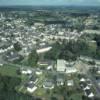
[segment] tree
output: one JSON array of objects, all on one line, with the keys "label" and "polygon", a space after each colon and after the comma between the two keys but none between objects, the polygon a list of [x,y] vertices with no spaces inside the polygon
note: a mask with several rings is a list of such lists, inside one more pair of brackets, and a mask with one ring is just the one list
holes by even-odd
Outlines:
[{"label": "tree", "polygon": [[61,46],[59,42],[56,42],[56,43],[52,45],[52,49],[48,52],[45,54],[45,57],[46,59],[57,60],[58,57],[61,51]]},{"label": "tree", "polygon": [[100,47],[98,47],[96,51],[96,58],[100,59]]},{"label": "tree", "polygon": [[21,81],[21,79],[16,77],[12,77],[4,76],[0,75],[0,100],[34,100],[31,96],[27,95],[20,94],[15,91],[15,87],[19,85],[20,85]]},{"label": "tree", "polygon": [[59,100],[57,98],[53,96],[52,98],[51,96],[51,100]]},{"label": "tree", "polygon": [[94,41],[95,40],[97,42],[97,46],[100,46],[100,35],[95,35]]},{"label": "tree", "polygon": [[32,51],[29,55],[28,60],[28,64],[33,67],[34,66],[36,66],[39,58],[37,53],[36,50],[32,50]]},{"label": "tree", "polygon": [[15,86],[19,85],[21,83],[21,79],[19,78],[14,77],[14,78],[6,76],[4,76],[0,75],[0,82],[1,80],[0,85],[0,90],[5,91],[3,92],[10,91],[14,91]]},{"label": "tree", "polygon": [[19,43],[18,42],[14,44],[14,48],[16,51],[20,51],[22,49]]}]

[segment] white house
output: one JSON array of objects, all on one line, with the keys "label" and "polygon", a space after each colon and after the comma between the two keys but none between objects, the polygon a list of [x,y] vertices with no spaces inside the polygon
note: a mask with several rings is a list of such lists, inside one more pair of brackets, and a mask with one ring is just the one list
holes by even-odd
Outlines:
[{"label": "white house", "polygon": [[27,91],[31,93],[32,93],[38,88],[32,84],[29,84],[27,87]]},{"label": "white house", "polygon": [[72,80],[68,80],[67,82],[67,86],[73,86],[74,85],[74,81]]},{"label": "white house", "polygon": [[47,89],[51,89],[50,90],[54,88],[54,84],[53,84],[52,80],[45,80],[44,85],[43,83],[43,88]]},{"label": "white house", "polygon": [[85,82],[86,81],[85,78],[81,78],[80,81],[81,82]]},{"label": "white house", "polygon": [[32,70],[28,69],[26,70],[22,70],[21,73],[24,74],[32,74]]},{"label": "white house", "polygon": [[90,88],[91,87],[87,86],[82,90],[90,90]]}]

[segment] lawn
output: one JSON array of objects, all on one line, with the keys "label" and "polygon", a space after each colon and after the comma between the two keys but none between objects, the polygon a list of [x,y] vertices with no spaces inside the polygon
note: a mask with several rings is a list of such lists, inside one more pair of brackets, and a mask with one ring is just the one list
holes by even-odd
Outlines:
[{"label": "lawn", "polygon": [[18,77],[19,77],[19,76],[16,71],[17,71],[18,68],[14,66],[5,65],[1,67],[0,68],[0,74],[5,76]]},{"label": "lawn", "polygon": [[74,94],[72,94],[69,99],[69,100],[73,99],[71,100],[82,100],[82,94],[76,93]]},{"label": "lawn", "polygon": [[45,89],[41,88],[38,88],[33,94],[33,95],[43,97],[45,97],[46,93]]}]

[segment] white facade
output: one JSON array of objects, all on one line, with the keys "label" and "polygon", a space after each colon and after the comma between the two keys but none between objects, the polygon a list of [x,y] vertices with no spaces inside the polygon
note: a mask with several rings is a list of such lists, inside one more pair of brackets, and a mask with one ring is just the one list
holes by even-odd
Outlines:
[{"label": "white facade", "polygon": [[77,71],[78,70],[74,67],[67,67],[66,70],[66,74],[76,73]]},{"label": "white facade", "polygon": [[74,84],[73,80],[68,80],[67,82],[67,86],[74,86]]},{"label": "white facade", "polygon": [[22,70],[21,73],[24,74],[32,74],[32,71],[28,69],[29,70]]},{"label": "white facade", "polygon": [[36,51],[38,54],[47,52],[48,51],[52,49],[52,47],[48,47],[40,49],[39,49]]},{"label": "white facade", "polygon": [[67,61],[60,59],[58,59],[57,62],[57,71],[61,72],[65,72],[66,68],[65,62]]},{"label": "white facade", "polygon": [[[57,61],[57,65],[56,65],[58,73],[59,72],[65,72],[67,74],[76,73],[77,71],[78,70],[74,67],[68,67],[71,65],[68,66],[65,60],[59,59]],[[73,63],[72,62],[72,64],[73,64]]]},{"label": "white facade", "polygon": [[35,86],[31,88],[29,87],[27,87],[27,91],[31,93],[32,93],[38,88]]}]

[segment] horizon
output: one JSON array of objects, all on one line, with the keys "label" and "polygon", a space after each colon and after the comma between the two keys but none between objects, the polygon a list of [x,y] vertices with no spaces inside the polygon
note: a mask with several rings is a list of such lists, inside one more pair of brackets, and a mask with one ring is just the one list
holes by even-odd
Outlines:
[{"label": "horizon", "polygon": [[100,7],[99,5],[0,5],[0,7]]}]

